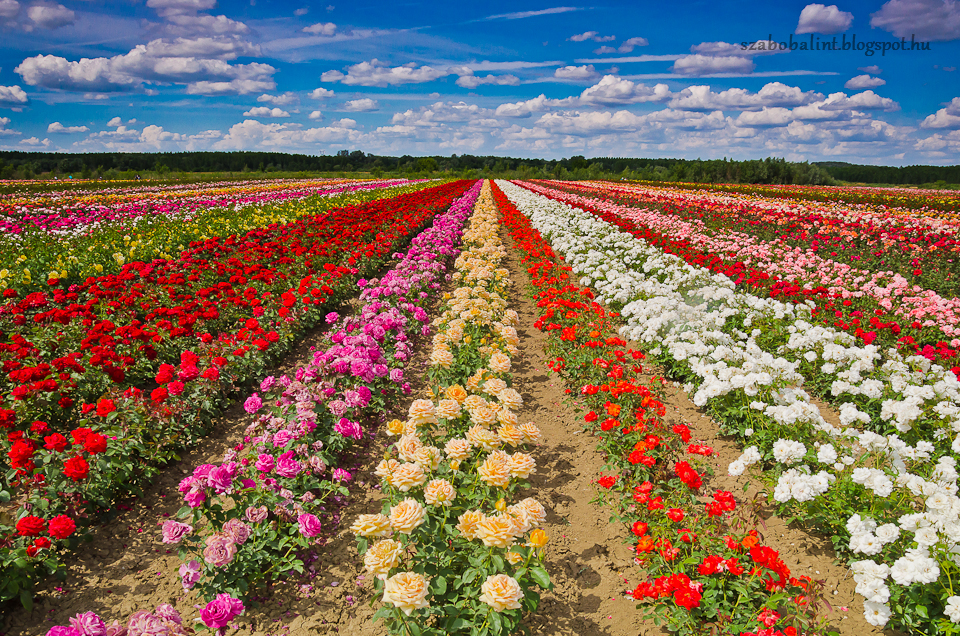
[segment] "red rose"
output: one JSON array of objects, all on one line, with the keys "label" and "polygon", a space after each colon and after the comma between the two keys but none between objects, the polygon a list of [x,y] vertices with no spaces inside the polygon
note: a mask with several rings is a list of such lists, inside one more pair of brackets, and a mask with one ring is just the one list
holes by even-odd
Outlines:
[{"label": "red rose", "polygon": [[157,374],[156,373],[155,379],[158,384],[165,384],[171,381],[175,377],[176,371],[175,367],[169,364],[161,364]]},{"label": "red rose", "polygon": [[167,399],[168,395],[167,389],[163,387],[155,388],[151,393],[151,399],[157,404],[161,403]]},{"label": "red rose", "polygon": [[73,534],[76,528],[76,525],[72,518],[65,515],[59,515],[50,520],[49,525],[49,534],[58,539],[64,539]]},{"label": "red rose", "polygon": [[36,546],[32,545],[27,547],[26,553],[28,557],[32,557],[36,556],[39,551],[39,550]]},{"label": "red rose", "polygon": [[82,445],[87,436],[93,432],[92,429],[85,427],[80,427],[71,431],[71,435],[75,444],[80,444]]},{"label": "red rose", "polygon": [[185,388],[183,383],[179,381],[172,381],[167,386],[167,390],[170,395],[176,396],[182,394]]},{"label": "red rose", "polygon": [[44,447],[49,450],[61,452],[67,447],[67,440],[61,433],[55,433],[44,438],[45,443]]},{"label": "red rose", "polygon": [[80,481],[88,477],[89,471],[89,465],[82,457],[77,456],[64,461],[64,474],[69,478],[76,482]]},{"label": "red rose", "polygon": [[86,437],[83,445],[85,450],[92,455],[104,452],[107,447],[107,438],[104,436],[96,433],[92,433]]},{"label": "red rose", "polygon": [[640,521],[638,521],[633,524],[632,528],[632,532],[637,536],[642,536],[646,534],[649,528],[648,524]]},{"label": "red rose", "polygon": [[42,435],[48,431],[49,427],[47,423],[43,421],[36,421],[31,424],[30,431],[38,435]]},{"label": "red rose", "polygon": [[48,538],[44,537],[39,537],[34,540],[34,545],[38,548],[43,549],[50,548],[52,544]]},{"label": "red rose", "polygon": [[202,377],[211,381],[215,381],[219,380],[220,375],[219,370],[215,367],[210,367],[202,372]]},{"label": "red rose", "polygon": [[97,414],[101,417],[105,417],[112,412],[116,410],[113,400],[103,399],[98,402],[97,407]]},{"label": "red rose", "polygon": [[679,522],[683,520],[684,516],[684,512],[680,509],[672,508],[667,511],[666,516],[675,522]]},{"label": "red rose", "polygon": [[34,451],[33,445],[27,441],[21,440],[17,440],[8,453],[12,468],[19,468],[25,466],[32,458]]},{"label": "red rose", "polygon": [[86,404],[86,403],[82,405],[81,410],[82,414],[85,415],[89,413],[94,410],[97,406],[98,405],[92,404]]},{"label": "red rose", "polygon": [[32,537],[37,536],[42,532],[45,526],[44,519],[31,515],[22,518],[17,522],[16,527],[19,535]]}]

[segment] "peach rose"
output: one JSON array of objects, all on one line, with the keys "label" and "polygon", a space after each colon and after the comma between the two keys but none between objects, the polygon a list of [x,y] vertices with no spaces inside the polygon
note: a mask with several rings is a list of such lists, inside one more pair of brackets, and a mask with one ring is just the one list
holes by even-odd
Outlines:
[{"label": "peach rose", "polygon": [[469,394],[463,402],[463,407],[467,409],[473,409],[477,408],[481,406],[487,406],[487,402],[482,396],[475,394]]},{"label": "peach rose", "polygon": [[390,478],[391,485],[403,492],[407,492],[412,488],[419,486],[426,482],[426,476],[422,466],[416,463],[403,463],[394,471]]},{"label": "peach rose", "polygon": [[458,517],[459,524],[456,527],[465,538],[469,540],[476,538],[476,532],[477,526],[484,518],[483,512],[472,510],[464,513]]},{"label": "peach rose", "polygon": [[[498,378],[492,378],[483,383],[483,391],[488,394],[494,396],[498,396],[500,393],[508,388],[506,382]],[[499,354],[494,354],[495,356]]]},{"label": "peach rose", "polygon": [[378,464],[374,472],[381,480],[390,485],[392,485],[392,476],[400,465],[400,463],[395,459],[385,459]]},{"label": "peach rose", "polygon": [[497,421],[496,416],[496,412],[488,406],[484,405],[471,409],[467,410],[473,423],[481,426],[488,427],[492,425]]},{"label": "peach rose", "polygon": [[504,424],[497,432],[498,437],[505,443],[515,447],[525,441],[525,436],[520,428],[509,424]]},{"label": "peach rose", "polygon": [[539,428],[532,422],[527,422],[519,427],[528,442],[532,443],[536,443],[542,438],[542,434]]},{"label": "peach rose", "polygon": [[491,431],[479,425],[476,425],[467,430],[466,439],[475,447],[479,447],[486,451],[495,451],[501,444],[497,436]]},{"label": "peach rose", "polygon": [[442,368],[449,368],[454,361],[454,357],[450,350],[446,348],[435,347],[432,352],[429,358],[429,361],[432,366],[438,366]]},{"label": "peach rose", "polygon": [[511,388],[506,388],[497,394],[497,396],[501,403],[508,408],[515,411],[520,409],[523,404],[523,399],[517,391]]},{"label": "peach rose", "polygon": [[411,404],[408,411],[408,417],[419,425],[426,423],[437,423],[434,403],[430,400],[422,399],[418,399]]},{"label": "peach rose", "polygon": [[436,412],[437,417],[445,419],[453,419],[460,416],[461,410],[459,402],[453,399],[441,399],[438,404]]},{"label": "peach rose", "polygon": [[442,451],[438,448],[431,446],[423,446],[414,453],[414,461],[427,471],[433,471],[437,469],[442,458]]},{"label": "peach rose", "polygon": [[426,597],[428,592],[428,581],[422,575],[412,572],[401,572],[386,580],[383,599],[383,603],[391,603],[402,611],[408,616],[415,610],[429,607],[429,602]]},{"label": "peach rose", "polygon": [[388,536],[392,533],[389,520],[384,514],[361,514],[350,528],[351,531],[360,536],[367,537],[384,537]]},{"label": "peach rose", "polygon": [[523,512],[529,519],[532,526],[536,527],[542,525],[546,519],[546,511],[543,506],[539,502],[532,498],[528,497],[515,504],[515,507]]},{"label": "peach rose", "polygon": [[508,455],[502,451],[497,450],[489,454],[481,465],[477,469],[481,480],[495,487],[505,487],[509,482],[511,477],[510,466],[510,459]]},{"label": "peach rose", "polygon": [[514,412],[507,408],[501,406],[497,413],[497,419],[500,424],[504,426],[511,426],[518,427],[518,417]]},{"label": "peach rose", "polygon": [[450,506],[456,495],[456,490],[450,482],[445,479],[434,479],[429,482],[425,488],[424,493],[426,503],[432,505]]},{"label": "peach rose", "polygon": [[450,459],[463,461],[469,457],[472,446],[468,440],[460,438],[455,438],[450,440],[445,444],[444,451]]},{"label": "peach rose", "polygon": [[390,569],[398,566],[404,551],[403,545],[399,542],[391,539],[386,539],[374,543],[365,553],[363,557],[364,565],[367,570],[379,578],[385,579]]},{"label": "peach rose", "polygon": [[395,446],[401,459],[410,463],[415,460],[416,452],[424,446],[417,435],[412,433],[406,433],[396,442]]},{"label": "peach rose", "polygon": [[510,456],[507,464],[507,468],[511,476],[524,479],[534,472],[536,472],[536,464],[534,459],[528,454],[517,452]]},{"label": "peach rose", "polygon": [[393,529],[404,534],[410,534],[420,525],[425,521],[425,514],[424,509],[420,503],[408,497],[390,509],[390,523]]},{"label": "peach rose", "polygon": [[521,607],[520,602],[524,595],[519,583],[512,577],[505,574],[498,574],[488,577],[481,587],[482,594],[478,598],[498,612],[508,609],[516,609]]},{"label": "peach rose", "polygon": [[483,542],[485,546],[490,547],[506,548],[512,544],[516,535],[515,532],[515,526],[511,519],[506,515],[498,515],[491,517],[485,517],[476,525],[475,532],[475,536]]},{"label": "peach rose", "polygon": [[499,373],[508,373],[511,369],[511,359],[502,353],[497,352],[492,355],[488,361],[488,365],[492,371]]}]

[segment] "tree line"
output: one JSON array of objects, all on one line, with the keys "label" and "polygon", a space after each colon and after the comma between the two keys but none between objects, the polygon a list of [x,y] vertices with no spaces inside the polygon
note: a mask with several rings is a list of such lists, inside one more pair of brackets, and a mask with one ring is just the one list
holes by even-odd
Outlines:
[{"label": "tree line", "polygon": [[332,155],[310,155],[264,152],[97,153],[76,154],[9,151],[0,153],[0,179],[67,178],[134,178],[138,176],[183,176],[195,173],[218,173],[231,175],[277,173],[364,173],[376,176],[425,176],[441,174],[475,178],[492,176],[526,178],[589,179],[596,178],[707,183],[732,183],[832,185],[842,181],[852,182],[919,185],[937,182],[960,183],[960,166],[914,166],[904,167],[866,166],[835,162],[789,162],[781,158],[768,158],[760,160],[706,160],[585,157],[581,155],[558,160],[464,155],[415,157],[408,155],[397,157],[368,154],[361,151],[344,150]]}]

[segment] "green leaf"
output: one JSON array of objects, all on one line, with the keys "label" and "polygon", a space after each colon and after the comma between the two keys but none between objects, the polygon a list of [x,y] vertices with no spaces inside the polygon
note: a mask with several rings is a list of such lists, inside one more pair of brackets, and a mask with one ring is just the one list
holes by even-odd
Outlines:
[{"label": "green leaf", "polygon": [[384,606],[379,609],[374,615],[373,618],[374,620],[381,619],[385,619],[391,617],[393,612],[391,608]]},{"label": "green leaf", "polygon": [[531,576],[536,583],[541,587],[545,589],[551,589],[552,586],[549,575],[546,570],[539,566],[536,566],[530,569]]},{"label": "green leaf", "polygon": [[489,615],[489,620],[490,628],[496,633],[500,633],[502,630],[502,619],[499,613],[495,611],[491,611]]},{"label": "green leaf", "polygon": [[20,599],[23,606],[27,612],[32,612],[33,606],[34,605],[31,591],[28,589],[22,589],[20,593]]},{"label": "green leaf", "polygon": [[438,577],[433,580],[435,585],[436,593],[442,595],[446,593],[447,587],[447,583],[445,577]]}]

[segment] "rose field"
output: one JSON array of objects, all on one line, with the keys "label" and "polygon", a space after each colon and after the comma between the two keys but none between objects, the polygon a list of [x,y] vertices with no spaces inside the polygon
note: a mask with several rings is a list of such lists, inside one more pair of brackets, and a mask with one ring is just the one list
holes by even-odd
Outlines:
[{"label": "rose field", "polygon": [[766,636],[960,633],[960,226],[958,198],[936,190],[571,181],[317,179],[29,191],[0,196],[0,420],[3,468],[0,489],[0,635],[155,636],[197,633],[419,635],[572,634],[724,634]]}]

